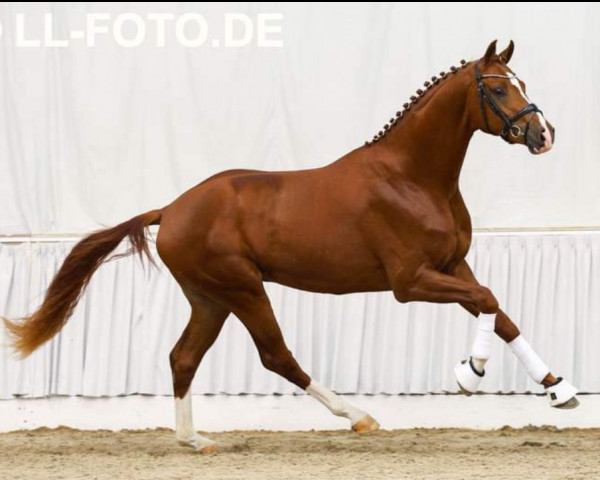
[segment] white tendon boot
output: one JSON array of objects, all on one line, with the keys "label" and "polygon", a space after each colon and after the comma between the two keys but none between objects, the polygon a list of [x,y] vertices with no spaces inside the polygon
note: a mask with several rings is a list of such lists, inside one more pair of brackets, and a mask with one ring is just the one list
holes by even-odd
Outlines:
[{"label": "white tendon boot", "polygon": [[[542,384],[543,381],[550,372],[549,368],[541,359],[521,334],[508,344],[511,349],[520,362],[525,368],[530,377],[537,383]],[[560,376],[555,383],[545,388],[551,407],[566,409],[576,408],[580,403],[576,397],[577,389]]]},{"label": "white tendon boot", "polygon": [[469,396],[478,391],[480,383],[485,375],[484,367],[490,355],[495,323],[496,314],[481,314],[478,320],[478,329],[472,347],[472,356],[467,360],[463,360],[456,365],[454,371],[461,393]]}]

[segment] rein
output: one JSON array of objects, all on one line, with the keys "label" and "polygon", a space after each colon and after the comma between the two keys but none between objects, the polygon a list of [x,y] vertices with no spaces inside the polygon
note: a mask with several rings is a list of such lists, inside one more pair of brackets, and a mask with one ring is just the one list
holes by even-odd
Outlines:
[{"label": "rein", "polygon": [[504,113],[486,87],[483,81],[486,78],[501,78],[510,80],[517,77],[514,75],[508,75],[492,74],[482,75],[478,61],[475,66],[475,77],[477,84],[477,88],[480,100],[480,106],[485,125],[487,131],[491,132],[489,127],[486,107],[486,103],[494,114],[501,119],[504,125],[500,135],[507,143],[509,134],[516,139],[523,137],[527,145],[527,136],[531,120],[533,116],[526,122],[525,132],[514,122],[531,113],[539,113],[543,115],[542,111],[534,104],[530,103],[510,117]]}]

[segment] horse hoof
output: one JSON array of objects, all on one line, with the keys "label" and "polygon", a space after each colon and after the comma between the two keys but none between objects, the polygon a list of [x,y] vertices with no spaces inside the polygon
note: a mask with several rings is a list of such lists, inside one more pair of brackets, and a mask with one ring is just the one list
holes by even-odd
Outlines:
[{"label": "horse hoof", "polygon": [[203,454],[210,454],[214,453],[218,451],[218,445],[213,441],[207,438],[197,435],[192,438],[184,440],[178,440],[178,443],[183,446],[190,447],[199,452]]},{"label": "horse hoof", "polygon": [[545,389],[548,396],[551,407],[562,409],[572,409],[579,406],[579,402],[576,397],[577,389],[561,377],[559,377],[556,382]]},{"label": "horse hoof", "polygon": [[580,404],[579,400],[575,397],[573,397],[566,402],[562,404],[554,406],[554,408],[563,409],[572,409],[577,408]]},{"label": "horse hoof", "polygon": [[467,396],[469,396],[477,392],[480,383],[485,374],[485,371],[480,373],[474,367],[471,359],[467,360],[463,360],[456,365],[454,370],[456,379],[459,387],[459,391]]},{"label": "horse hoof", "polygon": [[211,455],[209,454],[214,454],[218,452],[219,448],[217,444],[212,444],[199,449],[198,451],[202,454]]},{"label": "horse hoof", "polygon": [[459,393],[469,397],[473,395],[473,393],[467,390],[457,381],[457,384],[459,388]]},{"label": "horse hoof", "polygon": [[379,430],[380,426],[378,422],[374,418],[369,415],[367,415],[353,425],[352,426],[352,430],[359,434],[366,434],[374,432]]}]

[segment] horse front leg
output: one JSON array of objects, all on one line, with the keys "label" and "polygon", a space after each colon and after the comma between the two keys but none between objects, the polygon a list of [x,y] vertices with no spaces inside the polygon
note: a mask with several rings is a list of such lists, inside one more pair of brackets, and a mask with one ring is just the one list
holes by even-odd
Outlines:
[{"label": "horse front leg", "polygon": [[474,305],[479,312],[496,316],[499,308],[498,302],[490,290],[478,284],[466,281],[455,276],[440,272],[429,266],[423,265],[416,269],[399,269],[390,276],[391,285],[395,298],[402,303],[413,301],[421,301],[437,303],[462,303]]},{"label": "horse front leg", "polygon": [[473,343],[471,358],[456,365],[455,371],[460,388],[465,394],[469,395],[477,391],[480,383],[485,374],[484,367],[490,356],[492,344],[496,315],[499,309],[498,302],[490,290],[476,283],[466,281],[451,275],[437,271],[427,266],[421,266],[411,279],[407,274],[407,270],[402,269],[393,277],[392,286],[395,296],[400,302],[415,301],[424,301],[438,303],[458,303],[471,305],[480,313],[478,330]]},{"label": "horse front leg", "polygon": [[[495,317],[494,332],[507,343],[513,353],[524,367],[531,378],[536,382],[544,386],[548,395],[551,406],[564,409],[577,407],[579,403],[575,396],[577,392],[575,388],[560,377],[556,378],[547,366],[524,338],[519,329],[504,311],[499,308]],[[467,261],[463,260],[451,270],[450,274],[460,279],[475,285],[479,285]],[[481,317],[481,312],[474,303],[461,303],[462,307],[477,317]]]}]

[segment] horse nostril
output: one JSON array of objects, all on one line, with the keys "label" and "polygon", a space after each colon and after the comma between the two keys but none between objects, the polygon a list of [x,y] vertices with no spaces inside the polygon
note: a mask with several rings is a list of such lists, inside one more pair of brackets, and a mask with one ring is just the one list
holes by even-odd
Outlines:
[{"label": "horse nostril", "polygon": [[545,142],[545,136],[544,134],[546,131],[545,127],[544,129],[543,127],[540,133],[540,139],[544,144]]}]

